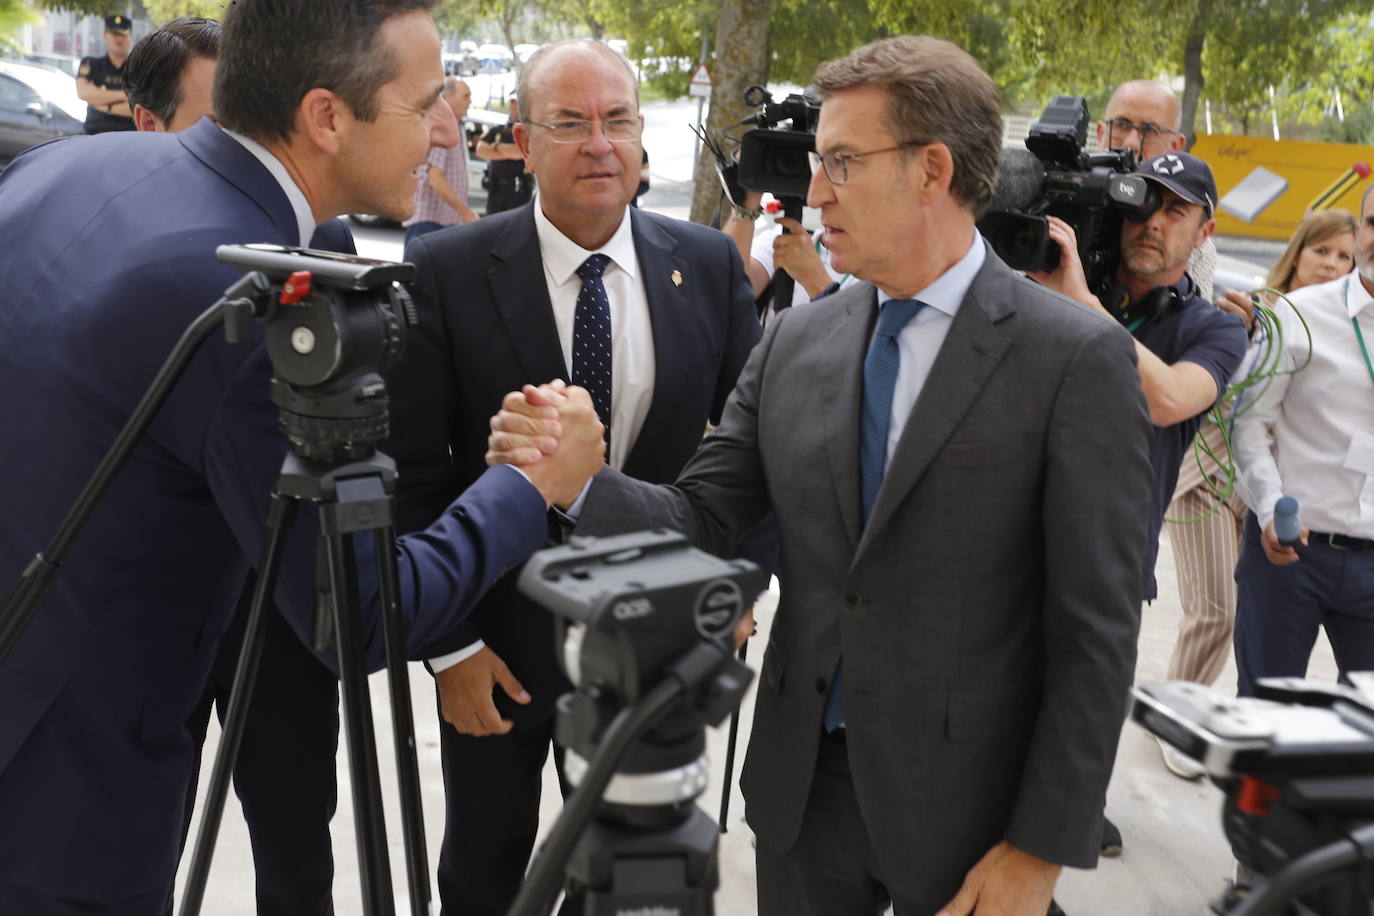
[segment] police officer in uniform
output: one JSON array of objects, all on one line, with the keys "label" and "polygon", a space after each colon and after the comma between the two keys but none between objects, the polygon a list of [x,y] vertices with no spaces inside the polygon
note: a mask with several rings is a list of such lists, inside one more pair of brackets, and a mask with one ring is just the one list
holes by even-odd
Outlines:
[{"label": "police officer in uniform", "polygon": [[482,180],[482,186],[488,192],[487,215],[519,207],[531,199],[534,187],[534,177],[526,172],[524,159],[514,141],[513,125],[521,119],[516,96],[509,98],[510,118],[506,124],[491,128],[476,146],[476,156],[487,161],[487,169]]},{"label": "police officer in uniform", "polygon": [[131,131],[135,129],[131,108],[123,90],[123,73],[131,47],[132,22],[126,15],[116,14],[105,17],[104,39],[108,53],[100,57],[85,57],[81,62],[76,81],[77,94],[88,106],[85,127],[85,134],[95,134],[113,131]]}]

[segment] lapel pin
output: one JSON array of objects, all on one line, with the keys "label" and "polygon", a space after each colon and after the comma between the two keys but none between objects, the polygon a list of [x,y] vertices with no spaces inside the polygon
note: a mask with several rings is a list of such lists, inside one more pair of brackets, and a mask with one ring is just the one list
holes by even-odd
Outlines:
[{"label": "lapel pin", "polygon": [[671,279],[675,287],[681,287],[683,280],[682,274],[679,270],[675,269],[671,273]]}]

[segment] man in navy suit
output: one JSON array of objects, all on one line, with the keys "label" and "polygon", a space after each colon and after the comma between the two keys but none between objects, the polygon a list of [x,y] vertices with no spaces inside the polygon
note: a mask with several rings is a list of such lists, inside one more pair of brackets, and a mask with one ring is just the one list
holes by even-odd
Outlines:
[{"label": "man in navy suit", "polygon": [[[336,809],[336,760],[338,729],[338,678],[293,633],[279,613],[264,616],[264,637],[248,717],[235,759],[234,784],[249,832],[253,852],[258,916],[328,916],[332,911],[333,858],[329,823]],[[222,25],[212,18],[176,18],[138,41],[129,56],[124,82],[138,131],[181,132],[205,117],[214,118],[212,92]],[[253,579],[251,575],[209,675],[207,686],[188,723],[197,748],[202,747],[212,709],[223,719],[228,707],[251,602]],[[308,247],[355,254],[353,237],[342,220],[331,219],[318,226]],[[198,751],[187,789],[185,827],[190,829],[201,759]]]},{"label": "man in navy suit", "polygon": [[[6,511],[0,515],[0,581],[7,588],[55,528],[185,327],[241,275],[213,257],[218,244],[256,242],[300,245],[328,218],[353,210],[404,217],[410,208],[417,167],[432,145],[458,142],[456,123],[441,97],[440,41],[423,0],[294,4],[238,0],[226,18],[213,102],[225,131],[204,120],[180,134],[132,133],[57,141],[21,156],[0,178],[0,341],[0,378],[9,394],[0,405],[0,470]],[[70,549],[55,584],[0,671],[0,913],[146,914],[162,910],[173,881],[194,746],[186,726],[252,563],[262,551],[265,508],[286,450],[268,394],[271,369],[265,347],[210,337],[199,350]],[[426,644],[453,628],[488,584],[543,543],[549,495],[602,465],[601,431],[588,402],[582,418],[561,423],[554,473],[483,475],[424,532],[397,545],[402,612],[410,646]],[[285,539],[276,602],[298,637],[309,638],[314,600],[315,522],[302,511]],[[380,666],[382,650],[370,537],[358,538],[359,591],[368,664]]]},{"label": "man in navy suit", "polygon": [[[401,467],[401,525],[420,526],[483,471],[488,423],[505,393],[524,380],[563,378],[589,389],[608,432],[608,462],[635,477],[669,482],[699,445],[708,422],[715,422],[760,331],[741,262],[729,239],[713,230],[630,208],[640,175],[642,122],[634,77],[625,61],[600,43],[578,40],[552,45],[533,56],[522,71],[515,139],[539,185],[536,199],[521,208],[414,239],[405,253],[417,266],[417,301],[427,333],[413,342],[392,381],[397,407],[391,451]],[[542,770],[552,738],[555,699],[570,688],[555,665],[552,617],[516,592],[513,574],[494,587],[462,634],[432,647],[444,724],[441,729],[448,817],[437,878],[445,914],[504,914],[517,892],[536,835]]]}]

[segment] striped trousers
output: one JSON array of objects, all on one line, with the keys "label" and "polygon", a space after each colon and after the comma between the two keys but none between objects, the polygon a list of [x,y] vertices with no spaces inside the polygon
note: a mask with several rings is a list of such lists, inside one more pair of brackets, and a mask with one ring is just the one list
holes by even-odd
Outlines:
[{"label": "striped trousers", "polygon": [[1232,638],[1237,600],[1234,576],[1238,559],[1246,507],[1235,492],[1214,512],[1219,498],[1204,484],[1175,495],[1166,512],[1166,518],[1185,520],[1207,516],[1199,521],[1165,522],[1175,563],[1183,615],[1169,662],[1167,677],[1211,685],[1221,673],[1232,650]]}]

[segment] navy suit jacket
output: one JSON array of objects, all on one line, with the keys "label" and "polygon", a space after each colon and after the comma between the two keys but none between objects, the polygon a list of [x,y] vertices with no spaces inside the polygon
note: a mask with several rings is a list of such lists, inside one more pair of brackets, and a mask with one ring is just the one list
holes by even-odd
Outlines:
[{"label": "navy suit jacket", "polygon": [[[408,246],[405,258],[417,265],[415,297],[421,316],[421,333],[409,337],[406,354],[389,381],[396,405],[388,451],[399,463],[398,509],[401,531],[426,525],[456,493],[483,472],[489,418],[499,410],[503,396],[524,384],[571,378],[553,317],[531,203],[514,210],[419,237]],[[700,444],[708,422],[715,423],[760,332],[752,295],[734,244],[716,230],[631,208],[632,233],[650,310],[656,367],[652,404],[623,468],[626,474],[653,482],[671,482]],[[568,687],[555,665],[552,616],[517,593],[514,574],[503,578],[480,603],[474,617],[451,636],[429,647],[433,656],[458,649],[480,637],[500,655],[534,699],[530,706],[517,706],[497,690],[498,709],[518,723],[549,715],[554,699]]]},{"label": "navy suit jacket", "polygon": [[[171,886],[193,746],[185,726],[249,568],[261,554],[266,506],[286,449],[268,393],[270,364],[260,343],[231,344],[213,334],[199,351],[76,540],[55,586],[0,671],[0,881],[76,899],[115,899]],[[213,257],[219,243],[297,243],[298,228],[287,198],[264,167],[235,140],[204,121],[179,134],[125,133],[55,141],[18,158],[0,177],[0,385],[0,488],[0,588],[6,589],[49,538],[184,328],[241,275]],[[404,540],[398,552],[404,621],[416,646],[453,627],[489,582],[541,544],[546,531],[544,501],[509,469],[494,469],[423,534]],[[299,635],[309,634],[314,574],[314,513],[306,508],[286,539],[276,601]],[[358,538],[360,586],[369,663],[379,667],[382,653],[370,537]]]}]

